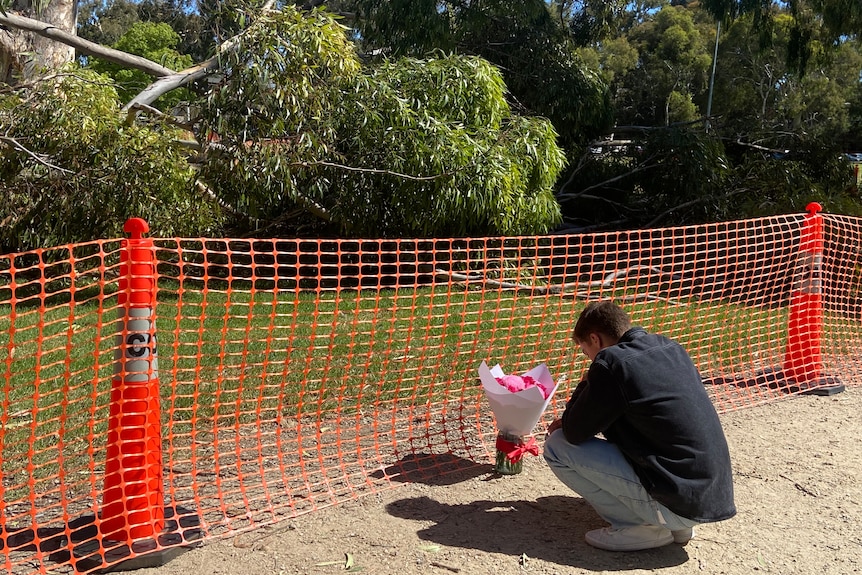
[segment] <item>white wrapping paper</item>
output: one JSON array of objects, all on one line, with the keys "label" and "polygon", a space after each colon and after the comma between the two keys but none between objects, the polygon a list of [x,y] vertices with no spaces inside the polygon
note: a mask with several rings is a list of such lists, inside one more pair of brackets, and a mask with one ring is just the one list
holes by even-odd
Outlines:
[{"label": "white wrapping paper", "polygon": [[546,399],[538,386],[532,386],[518,392],[514,393],[498,383],[496,378],[506,376],[498,364],[489,369],[484,360],[478,369],[480,379],[487,398],[496,419],[498,432],[521,436],[530,435],[556,392],[558,384],[555,384],[546,364],[542,363],[522,375],[529,376],[542,383],[545,388],[552,390]]}]

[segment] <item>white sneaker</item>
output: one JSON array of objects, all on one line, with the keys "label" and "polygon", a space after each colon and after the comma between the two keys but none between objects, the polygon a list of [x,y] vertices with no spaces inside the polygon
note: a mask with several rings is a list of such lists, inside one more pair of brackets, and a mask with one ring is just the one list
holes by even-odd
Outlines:
[{"label": "white sneaker", "polygon": [[587,543],[596,548],[612,551],[634,551],[661,547],[674,542],[674,537],[670,531],[664,527],[652,525],[642,525],[617,529],[609,528],[604,528],[590,531],[586,533],[585,538]]},{"label": "white sneaker", "polygon": [[694,532],[693,528],[686,528],[688,529],[675,530],[671,532],[672,534],[674,543],[682,545],[686,545],[694,536]]}]

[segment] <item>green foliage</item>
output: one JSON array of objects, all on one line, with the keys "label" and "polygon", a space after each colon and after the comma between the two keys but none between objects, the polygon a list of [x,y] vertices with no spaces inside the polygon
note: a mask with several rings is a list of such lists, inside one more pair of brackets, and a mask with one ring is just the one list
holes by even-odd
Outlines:
[{"label": "green foliage", "polygon": [[[601,224],[619,226],[690,223],[803,210],[813,198],[852,214],[860,205],[850,189],[849,170],[841,161],[841,150],[834,142],[853,139],[845,136],[853,124],[860,95],[859,72],[862,67],[857,43],[847,40],[827,51],[821,35],[805,40],[810,64],[805,75],[798,74],[786,63],[798,17],[786,10],[770,13],[769,25],[755,23],[755,16],[745,13],[724,30],[718,55],[712,119],[707,127],[694,121],[703,115],[714,27],[697,8],[666,6],[654,16],[634,25],[626,35],[580,51],[600,66],[614,93],[619,126],[613,131],[617,144],[601,148],[601,153],[586,154],[558,195],[567,221],[580,225]],[[623,42],[637,49],[638,63],[633,68],[618,56]],[[667,122],[669,131],[654,128]],[[626,124],[643,127],[633,131]]]},{"label": "green foliage", "polygon": [[407,236],[544,233],[559,221],[559,209],[551,191],[564,159],[549,121],[512,116],[503,97],[503,83],[498,70],[480,58],[449,57],[430,61],[403,59],[380,67],[359,82],[346,110],[341,152],[348,161],[359,164],[370,163],[374,168],[422,177],[422,181],[388,174],[367,174],[344,181],[335,209],[352,235],[382,234]]},{"label": "green foliage", "polygon": [[706,132],[697,124],[648,129],[631,134],[631,143],[624,148],[613,148],[587,155],[573,184],[565,188],[560,200],[566,222],[583,227],[614,221],[618,227],[648,227],[728,220],[777,214],[803,212],[809,201],[819,201],[832,212],[853,215],[862,214],[858,192],[852,184],[852,171],[837,147],[824,145],[816,139],[798,139],[791,144],[793,153],[780,155],[766,152],[755,147],[728,144],[728,150],[715,131]]},{"label": "green foliage", "polygon": [[[266,2],[262,0],[197,0],[198,11],[202,18],[203,33],[210,36],[218,45],[239,34],[254,24],[258,17],[262,16],[261,9]],[[275,8],[281,7],[285,2],[275,2]]]},{"label": "green foliage", "polygon": [[618,98],[618,121],[623,123],[653,125],[670,123],[676,119],[689,119],[696,115],[687,103],[706,89],[712,58],[704,37],[695,23],[691,11],[682,7],[665,6],[654,18],[634,28],[629,37],[629,43],[638,50],[639,63],[630,73],[618,78],[619,85],[615,88]]},{"label": "green foliage", "polygon": [[[141,56],[177,71],[190,67],[193,63],[191,57],[179,54],[175,49],[179,42],[179,37],[169,25],[164,23],[136,22],[125,32],[113,47],[124,52]],[[152,82],[151,78],[143,72],[126,68],[118,64],[93,58],[90,65],[95,71],[110,76],[116,81],[118,93],[123,102],[127,102]],[[158,100],[161,106],[168,109],[182,100],[189,99],[188,90],[177,90]]]},{"label": "green foliage", "polygon": [[[526,233],[549,230],[560,218],[551,188],[564,161],[552,126],[547,121],[513,117],[504,98],[505,87],[499,70],[482,59],[453,56],[428,60],[402,59],[363,71],[342,27],[321,11],[306,14],[287,8],[258,19],[242,38],[240,46],[224,58],[222,80],[201,108],[203,134],[209,134],[207,157],[200,170],[200,178],[238,211],[277,224],[283,233],[335,233],[372,236],[492,233]],[[305,217],[284,218],[298,209]],[[311,216],[328,223],[313,225]]]},{"label": "green foliage", "polygon": [[858,38],[862,30],[862,4],[856,0],[791,0],[779,3],[763,0],[703,0],[701,5],[717,19],[727,24],[739,18],[748,17],[755,32],[770,35],[776,18],[786,15],[790,15],[789,38],[787,47],[785,64],[796,73],[805,74],[811,69],[812,57],[817,55],[825,46],[837,46],[849,38]]},{"label": "green foliage", "polygon": [[133,25],[118,41],[113,47],[128,53],[140,55],[155,61],[160,62],[165,51],[176,47],[180,38],[169,25],[162,23],[139,22]]},{"label": "green foliage", "polygon": [[627,13],[627,2],[623,0],[615,0],[613,1],[591,2],[578,2],[576,6],[572,6],[568,14],[568,26],[574,40],[580,46],[589,46],[603,41],[618,34]]},{"label": "green foliage", "polygon": [[606,39],[599,47],[584,47],[577,50],[578,55],[588,69],[597,70],[607,85],[614,87],[616,77],[622,77],[637,66],[639,57],[637,50],[629,43],[626,37]]},{"label": "green foliage", "polygon": [[[788,5],[745,2],[701,2],[724,19],[710,123],[696,122],[704,113],[716,24],[697,3],[526,1],[335,0],[328,8],[357,15],[350,31],[321,10],[301,10],[307,2],[276,2],[273,10],[262,12],[263,0],[200,1],[192,14],[188,0],[94,1],[82,3],[82,34],[180,70],[211,53],[215,44],[237,35],[237,46],[221,53],[221,69],[192,93],[176,90],[157,102],[163,110],[185,98],[199,114],[194,132],[204,149],[188,157],[203,188],[231,208],[232,220],[219,233],[370,236],[513,234],[549,231],[560,220],[559,200],[569,221],[613,227],[686,223],[801,209],[813,197],[851,214],[859,199],[851,194],[838,144],[862,146],[862,94],[855,10],[840,0],[795,0]],[[96,146],[118,166],[128,166],[117,141],[134,157],[138,142],[155,138],[172,168],[158,169],[156,180],[183,168],[183,188],[167,185],[190,207],[186,180],[193,174],[169,141],[178,135],[163,126],[127,126],[118,118],[116,101],[83,98],[84,109],[54,97],[54,110],[35,105],[36,92],[6,97],[2,127],[15,126],[3,148],[3,176],[21,183],[0,211],[31,244],[42,213],[36,183],[84,181]],[[92,64],[115,79],[123,102],[152,81],[144,75],[104,63]],[[169,223],[181,227],[218,225],[211,205]],[[60,132],[62,122],[37,116],[48,112],[77,119],[80,134],[71,139]],[[62,192],[56,195],[76,224],[84,219]],[[570,151],[565,183],[555,183],[565,162],[557,141]],[[589,142],[611,133],[612,145]],[[40,163],[40,159],[70,170],[75,176]],[[54,142],[34,136],[41,125]],[[836,23],[837,9],[845,10],[846,22]],[[138,187],[155,191],[152,181]]]},{"label": "green foliage", "polygon": [[137,23],[144,22],[153,24],[166,23],[177,33],[179,41],[170,44],[178,53],[190,56],[193,61],[202,61],[210,55],[214,47],[215,38],[207,28],[204,14],[194,11],[196,0],[85,0],[78,3],[78,19],[77,32],[78,36],[102,45],[113,46]]},{"label": "green foliage", "polygon": [[141,21],[156,23],[168,23],[181,39],[175,49],[181,54],[188,55],[196,62],[202,61],[211,55],[215,46],[215,38],[207,28],[204,16],[199,10],[194,9],[199,3],[195,0],[139,0],[137,3],[138,15]]},{"label": "green foliage", "polygon": [[396,62],[386,62],[370,71],[371,76],[408,100],[410,107],[428,114],[445,123],[463,125],[472,133],[479,133],[486,129],[496,132],[510,115],[510,109],[504,98],[506,88],[500,70],[483,59],[474,57],[448,56],[430,60],[403,59]]},{"label": "green foliage", "polygon": [[647,20],[662,6],[669,3],[665,0],[555,0],[551,3],[556,6],[567,23],[568,30],[574,42],[580,47],[593,47],[603,44],[609,40],[626,36],[633,27]]},{"label": "green foliage", "polygon": [[213,87],[203,105],[202,113],[203,129],[217,133],[220,138],[241,142],[251,139],[280,138],[299,138],[304,133],[312,134],[323,143],[332,140],[332,116],[337,111],[340,92],[359,73],[360,64],[340,25],[320,11],[309,17],[291,9],[262,17],[245,32],[238,48],[227,52],[221,60],[221,82]]},{"label": "green foliage", "polygon": [[707,133],[699,123],[642,129],[624,134],[629,144],[597,148],[586,154],[579,169],[560,195],[564,218],[572,224],[580,226],[599,225],[610,220],[623,227],[638,227],[679,224],[720,220],[728,213],[726,207],[727,194],[726,184],[730,168],[722,142],[714,133]]},{"label": "green foliage", "polygon": [[216,215],[211,208],[193,195],[189,184],[192,172],[183,154],[173,146],[174,130],[160,126],[124,125],[116,92],[108,79],[93,72],[70,67],[59,77],[41,82],[32,88],[0,96],[0,130],[17,144],[0,146],[0,248],[6,252],[121,235],[124,221],[133,216],[148,218],[155,235],[198,234],[213,225]]},{"label": "green foliage", "polygon": [[669,123],[679,123],[693,121],[700,117],[700,113],[696,106],[692,101],[691,94],[683,93],[673,90],[669,95],[667,101],[667,114]]},{"label": "green foliage", "polygon": [[[595,137],[610,127],[612,123],[611,101],[607,86],[596,70],[589,69],[578,56],[575,46],[568,42],[557,24],[543,18],[529,19],[525,17],[511,21],[509,27],[502,27],[491,17],[484,24],[489,27],[480,34],[488,40],[484,43],[477,43],[471,46],[469,52],[479,54],[506,70],[505,76],[506,84],[518,102],[534,113],[549,118],[561,136],[564,145],[571,147]],[[498,46],[507,46],[506,50],[500,50]]]},{"label": "green foliage", "polygon": [[747,218],[782,213],[802,213],[809,202],[818,201],[831,212],[849,215],[862,215],[858,192],[853,184],[852,171],[848,162],[835,148],[825,149],[817,145],[812,149],[806,149],[806,142],[800,142],[796,153],[779,159],[769,155],[755,152],[746,154],[738,161],[727,183],[728,193],[734,196],[734,205],[730,214],[737,213]]},{"label": "green foliage", "polygon": [[794,73],[786,62],[786,52],[793,24],[789,14],[776,19],[768,48],[762,48],[753,32],[753,23],[750,17],[739,18],[728,30],[720,47],[714,103],[714,112],[722,117],[722,123],[728,131],[752,134],[747,138],[771,149],[782,150],[798,145],[800,135],[810,142],[811,138],[822,139],[827,148],[832,140],[850,129],[852,108],[846,104],[854,101],[859,92],[859,71],[862,67],[862,57],[855,43],[846,43],[827,53],[822,53],[816,58],[817,67],[803,76]]},{"label": "green foliage", "polygon": [[[700,125],[690,126],[682,125],[649,132],[643,142],[643,153],[656,158],[655,168],[646,171],[640,181],[644,194],[643,200],[650,203],[654,216],[648,223],[679,224],[695,221],[707,221],[719,219],[718,215],[725,213],[726,190],[724,186],[729,169],[724,147],[721,141],[713,135],[705,132]],[[664,216],[657,222],[656,216]]]},{"label": "green foliage", "polygon": [[337,141],[336,124],[342,92],[359,73],[360,64],[341,26],[320,11],[309,17],[291,9],[270,14],[254,23],[243,36],[239,47],[224,55],[221,82],[215,85],[201,104],[200,129],[208,143],[208,160],[201,166],[200,177],[238,210],[254,218],[275,218],[310,195],[321,194],[327,183],[317,178],[316,169],[302,170],[301,164],[312,163],[322,158],[331,158]]},{"label": "green foliage", "polygon": [[515,2],[504,0],[464,3],[460,2],[355,0],[358,35],[364,52],[424,57],[435,51],[449,52],[481,56],[502,69],[505,82],[516,104],[531,114],[550,118],[564,146],[572,147],[598,135],[611,125],[612,117],[607,87],[597,71],[588,69],[578,55],[560,19],[552,16],[547,3],[542,0]]},{"label": "green foliage", "polygon": [[820,15],[825,26],[832,38],[851,36],[859,37],[862,32],[862,4],[854,0],[810,0],[811,8]]},{"label": "green foliage", "polygon": [[354,3],[362,45],[369,51],[379,48],[384,50],[387,57],[412,56],[422,56],[436,50],[447,52],[453,51],[456,47],[453,26],[454,14],[448,3],[441,3],[434,0],[359,0]]},{"label": "green foliage", "polygon": [[79,2],[77,32],[80,37],[102,45],[113,46],[131,26],[140,20],[137,6],[130,0],[115,0],[111,1],[97,0],[86,0]]}]

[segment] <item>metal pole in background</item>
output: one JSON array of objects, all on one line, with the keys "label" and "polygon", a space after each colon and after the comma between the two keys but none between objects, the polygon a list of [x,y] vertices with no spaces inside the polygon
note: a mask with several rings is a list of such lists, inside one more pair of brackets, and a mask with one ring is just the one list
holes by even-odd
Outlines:
[{"label": "metal pole in background", "polygon": [[716,67],[720,34],[721,30],[721,21],[718,19],[714,50],[714,55],[712,65],[712,69],[709,83],[708,98],[706,114],[707,118],[706,122],[707,130],[709,130],[712,105],[714,83],[716,71]]}]

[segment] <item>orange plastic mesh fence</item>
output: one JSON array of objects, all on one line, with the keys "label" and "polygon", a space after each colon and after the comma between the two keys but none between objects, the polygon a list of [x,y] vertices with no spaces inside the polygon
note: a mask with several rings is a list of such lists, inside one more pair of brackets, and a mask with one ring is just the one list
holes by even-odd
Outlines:
[{"label": "orange plastic mesh fence", "polygon": [[[624,306],[637,324],[677,339],[689,350],[720,413],[833,386],[859,383],[862,300],[862,220],[842,216],[801,214],[695,226],[567,236],[416,240],[154,239],[157,279],[151,311],[145,298],[130,305],[122,240],[98,241],[0,257],[0,365],[3,389],[0,422],[0,541],[3,565],[9,573],[87,572],[191,542],[255,528],[407,482],[442,482],[454,471],[488,472],[494,455],[495,421],[478,384],[477,367],[484,360],[518,374],[544,361],[562,385],[538,429],[557,416],[588,363],[569,339],[574,319],[588,300],[612,298]],[[113,389],[133,370],[120,365],[153,352],[159,361],[147,364],[139,389],[155,389],[162,399],[150,404],[142,421],[122,414],[134,402]],[[152,524],[143,537],[122,527],[133,511],[108,511],[108,507],[126,504]],[[147,477],[128,476],[140,438],[151,450]],[[791,349],[801,343],[806,368],[801,371]],[[163,514],[147,515],[153,500],[164,500]],[[133,500],[142,489],[147,491],[143,508]],[[114,444],[130,438],[128,451]]]}]

